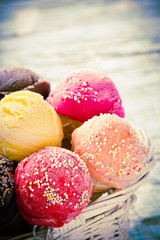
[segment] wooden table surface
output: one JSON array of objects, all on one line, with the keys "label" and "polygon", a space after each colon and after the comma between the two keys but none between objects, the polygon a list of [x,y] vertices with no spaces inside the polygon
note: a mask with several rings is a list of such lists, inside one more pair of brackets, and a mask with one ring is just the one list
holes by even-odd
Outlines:
[{"label": "wooden table surface", "polygon": [[28,68],[36,72],[51,82],[52,86],[66,73],[79,68],[91,68],[106,72],[116,85],[122,98],[126,114],[126,118],[137,127],[143,128],[152,141],[155,147],[155,151],[154,156],[157,162],[156,167],[152,170],[148,179],[137,192],[137,200],[135,209],[130,211],[130,218],[129,239],[134,240],[142,239],[155,240],[160,239],[160,1],[158,0],[103,0],[98,1],[90,0],[86,1],[62,0],[43,0],[23,1],[0,0],[0,70],[10,67],[20,66]]}]

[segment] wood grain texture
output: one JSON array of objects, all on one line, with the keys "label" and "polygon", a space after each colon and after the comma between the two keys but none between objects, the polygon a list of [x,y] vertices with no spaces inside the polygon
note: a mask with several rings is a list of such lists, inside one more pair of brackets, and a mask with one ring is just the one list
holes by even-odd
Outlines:
[{"label": "wood grain texture", "polygon": [[136,208],[130,212],[130,225],[129,232],[131,240],[146,239],[160,239],[160,195],[159,191],[160,187],[160,82],[160,0],[113,0],[87,1],[62,0],[58,1],[54,0],[14,1],[9,0],[7,1],[0,1],[0,70],[10,67],[22,66],[30,69],[36,72],[47,80],[51,82],[52,86],[65,74],[75,69],[82,68],[92,68],[106,72],[116,85],[122,98],[127,118],[131,123],[137,127],[143,128],[155,146],[155,152],[154,156],[157,162],[156,166],[152,171],[148,179],[138,191],[137,196]]}]

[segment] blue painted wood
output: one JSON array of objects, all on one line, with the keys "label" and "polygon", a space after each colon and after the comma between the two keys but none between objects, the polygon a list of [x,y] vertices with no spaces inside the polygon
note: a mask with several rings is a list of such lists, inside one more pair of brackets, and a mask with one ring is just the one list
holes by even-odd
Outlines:
[{"label": "blue painted wood", "polygon": [[155,157],[157,161],[156,167],[152,171],[146,183],[137,192],[137,200],[135,209],[130,211],[130,225],[129,232],[131,240],[146,239],[153,240],[160,239],[160,132],[160,0],[115,0],[85,1],[63,0],[57,1],[45,0],[23,1],[0,0],[0,69],[2,70],[8,67],[21,66],[26,67],[36,72],[51,82],[52,86],[66,73],[78,68],[92,68],[106,72],[116,85],[122,98],[126,113],[126,117],[131,123],[137,127],[143,128],[155,145]]}]

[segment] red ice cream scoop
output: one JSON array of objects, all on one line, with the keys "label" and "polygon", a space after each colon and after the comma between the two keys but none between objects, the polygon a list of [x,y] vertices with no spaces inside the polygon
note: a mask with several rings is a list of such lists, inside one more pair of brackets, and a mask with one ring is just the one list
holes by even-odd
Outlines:
[{"label": "red ice cream scoop", "polygon": [[66,149],[55,147],[48,147],[40,151],[31,155],[23,160],[18,166],[15,172],[15,188],[17,204],[21,213],[25,220],[32,224],[44,226],[60,227],[69,222],[80,213],[89,202],[92,191],[92,182],[88,170],[84,161],[76,154]]}]

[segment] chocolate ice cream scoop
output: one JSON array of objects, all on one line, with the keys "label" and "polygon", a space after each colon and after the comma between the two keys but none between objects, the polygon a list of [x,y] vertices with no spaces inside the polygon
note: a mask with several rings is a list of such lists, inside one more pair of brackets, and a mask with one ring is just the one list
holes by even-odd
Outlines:
[{"label": "chocolate ice cream scoop", "polygon": [[12,161],[11,163],[7,158],[6,158],[1,155],[0,156],[0,240],[2,236],[8,236],[7,240],[8,239],[10,239],[9,235],[12,236],[20,235],[26,233],[30,231],[30,227],[27,222],[23,219],[18,209],[16,202],[15,192],[14,187],[14,173],[17,166],[17,163]]},{"label": "chocolate ice cream scoop", "polygon": [[0,227],[1,227],[6,224],[11,220],[13,216],[15,216],[18,211],[18,208],[16,204],[14,188],[14,175],[15,169],[17,165],[15,162],[11,162],[7,160],[7,159],[0,155]]},{"label": "chocolate ice cream scoop", "polygon": [[45,100],[47,98],[50,92],[50,83],[45,80],[42,78],[37,74],[28,69],[20,67],[14,67],[16,68],[11,68],[4,70],[0,72],[0,99],[1,99],[6,95],[16,91],[24,90],[28,90],[41,94]]}]

